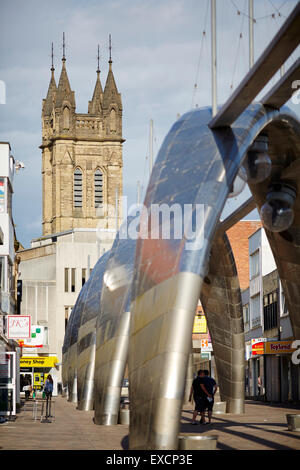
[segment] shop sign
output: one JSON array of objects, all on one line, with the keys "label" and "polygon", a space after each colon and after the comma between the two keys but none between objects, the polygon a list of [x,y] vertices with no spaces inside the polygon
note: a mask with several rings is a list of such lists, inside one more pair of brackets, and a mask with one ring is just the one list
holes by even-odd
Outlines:
[{"label": "shop sign", "polygon": [[261,355],[265,354],[264,353],[264,342],[255,342],[257,343],[252,344],[252,356]]},{"label": "shop sign", "polygon": [[34,368],[41,367],[50,368],[55,367],[55,365],[59,362],[57,357],[52,356],[50,357],[41,357],[37,356],[31,357],[22,356],[20,359],[20,367],[36,367]]},{"label": "shop sign", "polygon": [[201,339],[201,353],[207,352],[211,352],[213,351],[212,344],[208,339]]},{"label": "shop sign", "polygon": [[209,352],[207,353],[201,353],[200,356],[201,359],[209,361],[211,360],[211,353]]},{"label": "shop sign", "polygon": [[282,354],[291,353],[296,350],[294,349],[296,348],[292,348],[293,341],[269,341],[265,343],[265,354]]},{"label": "shop sign", "polygon": [[31,334],[31,315],[7,315],[7,323],[8,333],[7,335],[8,339],[26,339],[30,338]]},{"label": "shop sign", "polygon": [[207,333],[207,324],[206,319],[204,315],[200,315],[202,316],[196,316],[194,320],[193,333],[196,334],[198,333],[203,334]]}]

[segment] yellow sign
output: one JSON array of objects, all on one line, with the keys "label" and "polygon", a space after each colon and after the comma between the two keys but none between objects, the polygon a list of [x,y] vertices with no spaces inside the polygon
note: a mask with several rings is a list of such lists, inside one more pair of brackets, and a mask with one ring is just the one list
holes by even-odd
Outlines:
[{"label": "yellow sign", "polygon": [[50,368],[55,367],[55,365],[59,362],[57,357],[38,357],[40,356],[30,357],[22,356],[20,359],[20,367],[31,367],[38,368],[36,367]]},{"label": "yellow sign", "polygon": [[200,316],[196,316],[194,321],[193,332],[194,333],[207,333],[207,324],[206,319],[204,315]]},{"label": "yellow sign", "polygon": [[268,341],[264,343],[265,345],[265,354],[278,354],[291,353],[296,350],[294,349],[296,348],[292,348],[292,345],[293,341]]}]

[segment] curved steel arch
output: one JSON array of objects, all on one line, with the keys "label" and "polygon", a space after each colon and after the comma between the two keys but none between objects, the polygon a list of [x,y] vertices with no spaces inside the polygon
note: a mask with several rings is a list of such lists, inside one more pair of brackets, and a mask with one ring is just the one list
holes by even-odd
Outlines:
[{"label": "curved steel arch", "polygon": [[127,238],[128,227],[135,218],[129,215],[123,224],[115,239],[106,268],[101,295],[101,313],[97,316],[96,331],[96,356],[95,379],[95,409],[94,420],[96,424],[107,425],[117,424],[120,405],[121,390],[125,369],[128,359],[128,352],[130,317],[131,285],[133,274],[133,269],[136,240]]},{"label": "curved steel arch", "polygon": [[244,388],[245,348],[244,329],[241,294],[238,276],[234,258],[228,238],[225,233],[222,237],[216,237],[212,245],[209,264],[209,271],[203,282],[200,298],[207,321],[212,342],[218,377],[221,400],[226,401],[228,413],[244,413]]},{"label": "curved steel arch", "polygon": [[96,337],[96,321],[101,311],[100,306],[100,300],[103,282],[103,277],[110,254],[109,250],[98,260],[91,274],[89,281],[89,286],[87,292],[78,330],[77,347],[77,391],[78,409],[83,410],[90,410],[94,409],[94,381],[95,359]]},{"label": "curved steel arch", "polygon": [[[176,122],[167,136],[158,155],[152,174],[145,201],[149,213],[153,204],[178,204],[183,208],[185,204],[203,205],[205,209],[204,220],[197,237],[203,236],[203,243],[200,249],[188,250],[186,238],[166,240],[139,239],[137,245],[131,309],[132,315],[129,355],[129,370],[131,413],[130,428],[130,449],[176,449],[179,426],[194,313],[208,268],[208,259],[222,210],[243,159],[252,143],[262,130],[273,122],[296,129],[299,124],[296,117],[287,109],[277,110],[268,109],[258,103],[249,106],[230,128],[210,129],[208,125],[212,111],[208,108],[189,112]],[[234,393],[228,393],[228,401],[241,397],[237,390],[243,386],[240,380]],[[242,346],[238,340],[238,350]],[[299,137],[296,130],[294,138]]]}]

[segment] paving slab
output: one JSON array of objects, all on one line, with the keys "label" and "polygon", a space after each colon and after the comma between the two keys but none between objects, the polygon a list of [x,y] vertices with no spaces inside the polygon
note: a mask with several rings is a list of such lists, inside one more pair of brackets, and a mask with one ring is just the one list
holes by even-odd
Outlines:
[{"label": "paving slab", "polygon": [[[76,408],[76,404],[68,402],[64,397],[59,396],[54,398],[55,417],[50,418],[51,423],[42,423],[40,419],[34,420],[32,406],[28,403],[22,408],[15,421],[11,421],[0,425],[0,450],[113,450],[120,451],[128,449],[129,425],[101,426],[95,425],[93,421],[94,411],[81,411]],[[286,413],[300,413],[299,407],[295,406],[268,404],[248,400],[245,405],[245,414],[236,415],[230,414],[218,414],[214,416],[210,425],[200,425],[195,426],[191,425],[193,408],[190,404],[183,406],[180,433],[194,433],[204,435],[218,435],[217,450],[300,450],[300,433],[288,431]]]}]

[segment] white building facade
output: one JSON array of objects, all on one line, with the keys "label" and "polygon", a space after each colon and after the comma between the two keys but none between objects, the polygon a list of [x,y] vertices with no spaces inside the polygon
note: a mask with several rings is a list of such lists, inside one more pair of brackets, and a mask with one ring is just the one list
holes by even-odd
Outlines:
[{"label": "white building facade", "polygon": [[[250,270],[249,289],[243,291],[242,296],[245,331],[246,351],[246,396],[256,397],[269,401],[279,402],[300,401],[300,376],[299,365],[293,363],[292,354],[286,352],[283,348],[294,341],[293,333],[288,312],[285,303],[284,294],[273,255],[263,227],[254,233],[249,239],[249,264]],[[279,348],[277,353],[272,353],[271,344]]]},{"label": "white building facade", "polygon": [[48,373],[52,375],[54,382],[54,395],[61,391],[61,373],[62,349],[67,322],[80,290],[89,277],[91,271],[101,255],[111,247],[116,231],[101,231],[101,241],[97,229],[84,229],[78,228],[57,234],[44,236],[31,242],[31,248],[18,252],[20,258],[19,271],[19,277],[22,281],[22,291],[21,314],[31,316],[32,331],[35,336],[25,343],[20,365],[21,374],[30,375],[33,387],[39,389]]}]

